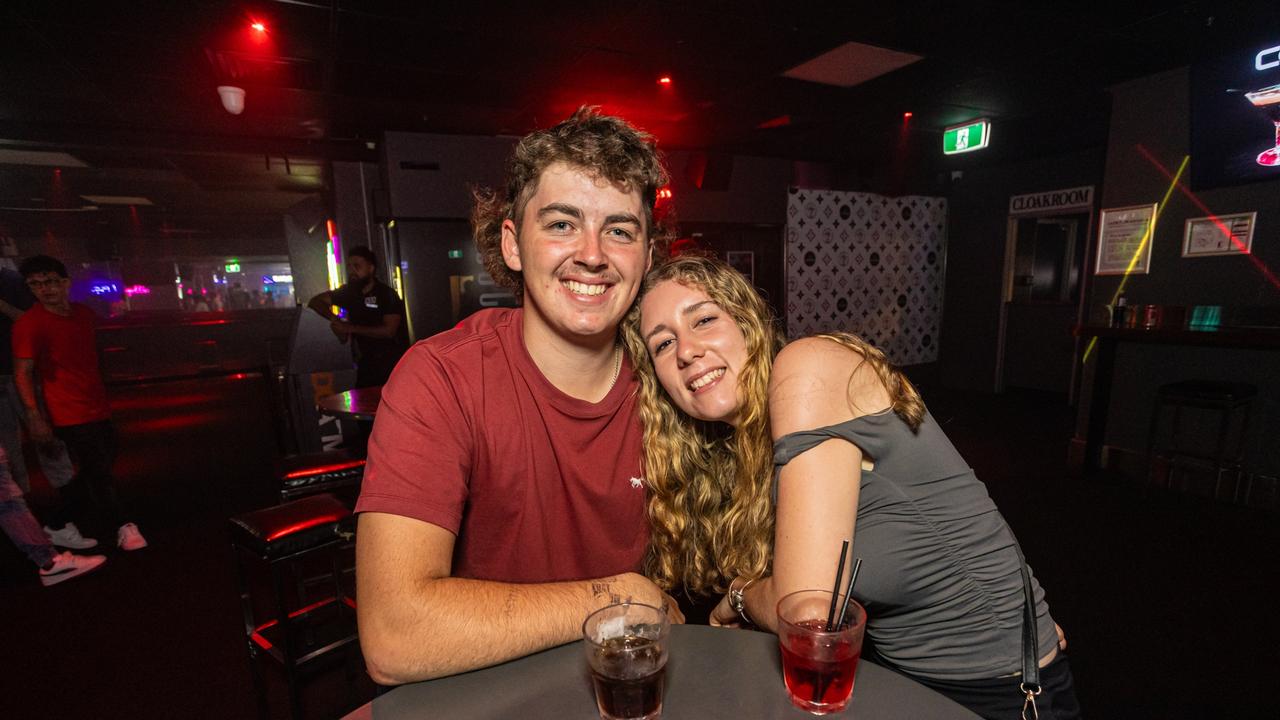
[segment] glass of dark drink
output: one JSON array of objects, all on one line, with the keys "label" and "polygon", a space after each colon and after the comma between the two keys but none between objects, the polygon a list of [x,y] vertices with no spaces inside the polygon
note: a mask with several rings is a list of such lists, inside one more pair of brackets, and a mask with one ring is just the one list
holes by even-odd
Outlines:
[{"label": "glass of dark drink", "polygon": [[[800,709],[819,715],[841,711],[848,705],[854,684],[854,677],[861,652],[867,614],[860,604],[852,600],[848,602],[843,617],[834,617],[829,630],[827,621],[832,607],[832,592],[825,590],[805,590],[786,595],[779,601],[777,609],[779,639],[785,685],[791,702]],[[843,594],[836,597],[836,616],[844,602]]]},{"label": "glass of dark drink", "polygon": [[665,612],[658,608],[638,603],[622,603],[605,607],[588,616],[583,625],[584,646],[591,672],[599,711],[603,720],[652,720],[661,717],[666,665],[668,657],[667,640],[671,626]]}]

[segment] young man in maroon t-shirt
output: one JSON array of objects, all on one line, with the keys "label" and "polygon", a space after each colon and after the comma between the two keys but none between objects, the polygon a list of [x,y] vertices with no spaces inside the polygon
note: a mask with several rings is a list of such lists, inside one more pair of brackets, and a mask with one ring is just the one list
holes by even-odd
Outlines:
[{"label": "young man in maroon t-shirt", "polygon": [[[52,257],[37,255],[25,260],[18,269],[39,302],[14,323],[12,339],[17,389],[27,413],[29,434],[35,442],[44,442],[55,436],[64,442],[78,465],[77,478],[65,489],[83,506],[83,497],[90,496],[108,526],[117,528],[117,545],[125,550],[138,550],[148,545],[135,524],[126,518],[116,493],[112,471],[116,455],[116,435],[99,368],[95,337],[96,316],[89,308],[69,300],[70,279],[63,263]],[[36,391],[37,376],[43,392],[44,408]]]},{"label": "young man in maroon t-shirt", "polygon": [[586,614],[624,598],[668,609],[675,622],[684,620],[672,599],[639,573],[647,546],[646,497],[640,458],[642,431],[635,413],[636,381],[617,337],[617,326],[634,301],[657,244],[666,239],[653,214],[657,191],[667,180],[650,138],[622,121],[584,108],[556,127],[528,135],[516,147],[503,194],[478,194],[473,218],[476,242],[491,276],[523,297],[522,308],[481,310],[454,329],[417,344],[405,355],[385,386],[371,441],[358,511],[357,555],[360,639],[371,677],[383,684],[394,684],[453,674],[503,661],[576,639]]}]

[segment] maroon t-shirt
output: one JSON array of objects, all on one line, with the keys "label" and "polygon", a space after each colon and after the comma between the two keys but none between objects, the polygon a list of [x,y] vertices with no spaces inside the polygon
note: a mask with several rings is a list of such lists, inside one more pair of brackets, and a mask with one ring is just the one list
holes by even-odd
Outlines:
[{"label": "maroon t-shirt", "polygon": [[92,310],[78,303],[71,303],[71,316],[65,317],[49,311],[37,303],[14,323],[12,340],[14,358],[34,359],[36,372],[41,382],[45,403],[51,424],[59,427],[93,422],[108,419],[110,412],[100,370],[95,338],[96,317]]},{"label": "maroon t-shirt", "polygon": [[476,312],[458,327],[416,344],[405,354],[384,388],[371,439],[358,512],[385,512],[432,523],[457,534],[451,575],[508,582],[545,582],[596,578],[640,569],[648,538],[641,460],[642,430],[635,412],[637,383],[625,357],[617,383],[598,404],[576,399],[558,390],[539,371],[523,344],[522,310],[495,309]]}]

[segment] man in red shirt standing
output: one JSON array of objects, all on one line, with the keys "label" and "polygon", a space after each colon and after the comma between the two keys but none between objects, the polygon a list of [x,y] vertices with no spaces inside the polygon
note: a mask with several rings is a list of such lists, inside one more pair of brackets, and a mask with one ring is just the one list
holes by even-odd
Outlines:
[{"label": "man in red shirt standing", "polygon": [[576,639],[586,614],[624,598],[668,609],[676,622],[682,619],[674,602],[640,573],[647,546],[646,498],[641,461],[642,430],[635,411],[637,382],[617,336],[617,326],[634,301],[642,279],[665,235],[653,218],[657,192],[667,180],[651,138],[622,121],[584,108],[557,126],[528,135],[516,146],[504,192],[479,195],[473,217],[475,240],[491,276],[523,298],[521,308],[480,310],[455,328],[418,343],[406,353],[384,387],[371,440],[358,510],[357,554],[360,640],[371,677],[383,685],[449,675],[497,663]]},{"label": "man in red shirt standing", "polygon": [[[117,545],[124,550],[138,550],[148,545],[135,524],[126,520],[115,490],[112,468],[117,453],[116,436],[99,368],[95,337],[96,316],[89,308],[69,300],[70,279],[63,263],[52,257],[39,255],[26,259],[18,269],[39,302],[14,323],[13,340],[16,385],[27,414],[29,432],[34,442],[44,442],[56,436],[67,445],[80,470],[69,489],[78,499],[91,496],[108,527],[117,527]],[[36,391],[37,375],[41,384],[45,407],[41,408]]]}]

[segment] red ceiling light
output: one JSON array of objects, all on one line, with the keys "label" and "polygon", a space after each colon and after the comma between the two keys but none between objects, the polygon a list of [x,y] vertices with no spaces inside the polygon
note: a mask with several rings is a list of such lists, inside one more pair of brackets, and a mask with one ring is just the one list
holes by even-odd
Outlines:
[{"label": "red ceiling light", "polygon": [[264,23],[257,21],[253,21],[250,26],[253,30],[259,33],[265,34],[267,29]]},{"label": "red ceiling light", "polygon": [[904,112],[903,117],[904,121],[913,117],[913,113],[909,111],[908,112]]},{"label": "red ceiling light", "polygon": [[672,85],[672,78],[668,75],[663,75],[658,78],[657,83],[664,85]]}]

